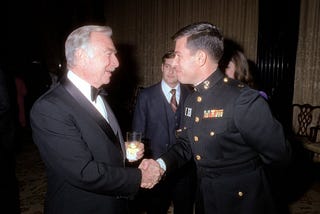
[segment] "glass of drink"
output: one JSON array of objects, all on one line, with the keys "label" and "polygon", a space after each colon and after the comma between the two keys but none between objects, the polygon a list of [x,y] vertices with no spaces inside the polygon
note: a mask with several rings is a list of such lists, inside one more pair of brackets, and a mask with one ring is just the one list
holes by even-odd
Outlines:
[{"label": "glass of drink", "polygon": [[126,158],[130,161],[135,161],[139,158],[137,158],[137,154],[139,150],[139,145],[141,142],[142,135],[141,132],[127,132],[126,135]]}]

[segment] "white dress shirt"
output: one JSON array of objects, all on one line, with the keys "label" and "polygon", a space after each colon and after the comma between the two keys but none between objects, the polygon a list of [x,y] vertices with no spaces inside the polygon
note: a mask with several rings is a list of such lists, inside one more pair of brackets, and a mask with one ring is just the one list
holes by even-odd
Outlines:
[{"label": "white dress shirt", "polygon": [[180,92],[180,84],[177,84],[177,86],[173,88],[171,88],[163,79],[161,82],[161,87],[164,94],[169,104],[172,96],[172,95],[170,91],[173,89],[176,89],[176,96],[177,104],[179,104],[181,90]]},{"label": "white dress shirt", "polygon": [[108,117],[106,109],[103,101],[100,95],[98,95],[96,101],[92,101],[91,98],[91,85],[84,80],[82,79],[70,70],[69,70],[67,74],[68,79],[71,81],[92,104],[104,118],[108,121]]}]

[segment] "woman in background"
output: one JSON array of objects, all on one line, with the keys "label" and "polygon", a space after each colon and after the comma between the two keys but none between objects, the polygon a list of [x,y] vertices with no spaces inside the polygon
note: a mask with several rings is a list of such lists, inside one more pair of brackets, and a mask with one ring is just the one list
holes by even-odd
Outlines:
[{"label": "woman in background", "polygon": [[[230,59],[225,69],[224,70],[226,75],[230,78],[238,80],[252,88],[256,89],[256,87],[252,74],[250,73],[248,61],[244,54],[241,51],[235,50],[231,55]],[[263,91],[259,91],[260,95],[266,99],[267,100],[269,99],[268,98],[267,94]]]}]

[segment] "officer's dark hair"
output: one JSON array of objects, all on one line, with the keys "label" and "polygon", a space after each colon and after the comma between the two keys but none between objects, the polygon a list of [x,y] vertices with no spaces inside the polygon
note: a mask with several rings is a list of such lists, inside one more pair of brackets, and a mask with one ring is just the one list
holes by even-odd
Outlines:
[{"label": "officer's dark hair", "polygon": [[167,59],[171,59],[175,57],[175,52],[172,50],[171,50],[167,52],[162,56],[162,63],[165,63],[166,58]]},{"label": "officer's dark hair", "polygon": [[194,23],[184,27],[172,36],[172,38],[175,42],[179,38],[187,36],[187,46],[191,51],[193,53],[200,49],[205,51],[211,56],[213,60],[219,61],[223,54],[224,45],[223,42],[223,37],[219,29],[214,25],[210,23],[206,22],[197,22],[199,23]]}]

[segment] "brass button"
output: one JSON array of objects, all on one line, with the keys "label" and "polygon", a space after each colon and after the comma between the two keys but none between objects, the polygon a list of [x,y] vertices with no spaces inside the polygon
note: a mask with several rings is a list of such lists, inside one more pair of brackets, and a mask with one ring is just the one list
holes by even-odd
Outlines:
[{"label": "brass button", "polygon": [[226,77],[222,80],[227,83],[228,82],[228,78]]},{"label": "brass button", "polygon": [[202,101],[202,97],[198,96],[197,98],[197,102],[201,102]]},{"label": "brass button", "polygon": [[194,141],[197,142],[198,142],[199,139],[198,136],[194,136]]},{"label": "brass button", "polygon": [[197,124],[200,120],[199,117],[195,117],[195,121]]},{"label": "brass button", "polygon": [[214,130],[213,132],[212,130],[210,133],[210,136],[214,136],[215,134]]},{"label": "brass button", "polygon": [[243,192],[239,191],[238,194],[239,197],[241,197],[245,194]]},{"label": "brass button", "polygon": [[200,155],[196,155],[196,160],[201,160],[201,156]]}]

